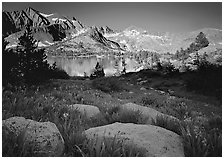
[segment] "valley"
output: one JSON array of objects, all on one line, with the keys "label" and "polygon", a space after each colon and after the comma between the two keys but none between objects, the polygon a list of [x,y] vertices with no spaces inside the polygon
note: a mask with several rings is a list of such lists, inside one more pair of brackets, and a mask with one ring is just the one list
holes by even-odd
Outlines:
[{"label": "valley", "polygon": [[18,157],[142,157],[193,157],[200,156],[213,157],[222,156],[222,30],[211,28],[203,28],[195,31],[178,33],[151,31],[135,26],[131,26],[123,30],[115,30],[108,26],[87,26],[75,17],[70,17],[56,13],[43,13],[33,8],[29,7],[20,11],[2,11],[2,59],[3,63],[2,86],[2,138],[3,156]]}]

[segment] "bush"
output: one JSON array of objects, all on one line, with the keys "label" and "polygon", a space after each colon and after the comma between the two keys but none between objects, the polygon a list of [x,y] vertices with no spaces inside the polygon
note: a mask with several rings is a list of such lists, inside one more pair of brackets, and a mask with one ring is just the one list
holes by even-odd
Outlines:
[{"label": "bush", "polygon": [[49,71],[49,77],[51,77],[51,79],[69,79],[70,77],[64,70],[57,68],[53,68],[53,69]]}]

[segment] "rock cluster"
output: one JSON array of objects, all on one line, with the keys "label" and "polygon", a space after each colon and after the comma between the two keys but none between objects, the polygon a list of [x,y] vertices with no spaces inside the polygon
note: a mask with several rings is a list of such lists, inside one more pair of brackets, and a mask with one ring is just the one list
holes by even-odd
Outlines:
[{"label": "rock cluster", "polygon": [[[130,103],[126,104],[122,105],[119,111],[132,110],[136,111],[140,111],[144,117],[148,117],[148,121],[145,125],[140,124],[126,123],[115,123],[98,127],[91,128],[83,132],[89,140],[95,139],[100,140],[97,142],[103,142],[103,139],[108,138],[108,139],[116,137],[117,140],[122,140],[124,145],[134,146],[145,151],[145,156],[152,157],[184,157],[184,152],[181,137],[173,132],[157,126],[151,125],[153,119],[154,121],[158,115],[165,116],[168,118],[179,120],[175,118],[161,113],[151,108],[145,107],[136,104]],[[34,156],[62,156],[64,149],[64,142],[63,138],[55,124],[50,122],[38,122],[28,119],[21,117],[12,117],[4,121],[3,119],[2,126],[9,134],[13,134],[14,136],[18,136],[22,133],[24,133],[24,137],[23,141],[25,146],[32,147]],[[92,119],[91,118],[101,113],[100,111],[96,106],[79,104],[69,105],[70,110],[76,110],[83,114],[88,118]]]}]

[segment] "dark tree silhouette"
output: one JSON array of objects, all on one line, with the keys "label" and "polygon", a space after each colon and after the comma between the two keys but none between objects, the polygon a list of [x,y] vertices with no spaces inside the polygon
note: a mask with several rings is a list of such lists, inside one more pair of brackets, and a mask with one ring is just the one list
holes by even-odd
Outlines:
[{"label": "dark tree silhouette", "polygon": [[48,64],[46,59],[47,57],[45,53],[45,49],[37,49],[38,45],[37,44],[37,40],[34,39],[32,33],[32,31],[30,27],[26,27],[26,31],[25,31],[24,35],[19,38],[19,41],[16,52],[18,55],[19,60],[18,63],[17,70],[19,74],[24,80],[27,83],[36,83],[44,81],[49,78],[49,74],[50,68],[49,64]]},{"label": "dark tree silhouette", "polygon": [[8,44],[9,43],[4,40],[4,36],[2,39],[2,73],[3,85],[6,85],[8,83],[16,83],[14,82],[19,81],[18,78],[18,74],[16,68],[16,67],[18,64],[18,58],[17,54],[14,53],[12,49],[6,49],[6,47]]},{"label": "dark tree silhouette", "polygon": [[[200,32],[196,38],[195,42],[196,46],[196,47],[200,49],[208,46],[209,45],[209,41],[208,40],[203,32]],[[198,51],[197,49],[196,51]]]},{"label": "dark tree silhouette", "polygon": [[104,77],[105,75],[103,68],[99,63],[98,61],[97,64],[96,64],[94,72],[90,75],[91,78],[95,78]]}]

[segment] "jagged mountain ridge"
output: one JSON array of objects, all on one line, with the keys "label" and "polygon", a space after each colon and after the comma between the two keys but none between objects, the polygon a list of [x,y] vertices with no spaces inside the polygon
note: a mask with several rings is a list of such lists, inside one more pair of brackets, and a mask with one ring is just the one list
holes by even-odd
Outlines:
[{"label": "jagged mountain ridge", "polygon": [[[33,32],[35,38],[40,41],[41,46],[46,46],[53,45],[57,41],[63,41],[59,44],[63,45],[60,48],[68,49],[79,52],[84,50],[93,51],[112,51],[116,50],[125,51],[137,52],[141,50],[145,50],[160,53],[165,53],[167,52],[174,53],[181,48],[187,48],[195,39],[198,34],[202,31],[206,36],[210,42],[209,47],[205,48],[208,50],[214,50],[217,48],[221,48],[222,44],[222,31],[217,29],[207,28],[191,32],[185,33],[179,33],[177,34],[165,32],[164,33],[149,31],[139,28],[135,26],[131,26],[124,30],[119,32],[113,30],[107,26],[92,27],[88,27],[84,25],[74,17],[71,18],[54,13],[52,14],[48,14],[42,13],[31,8],[28,8],[22,11],[7,12],[3,11],[3,35],[5,36],[9,35],[6,39],[10,42],[12,46],[16,46],[18,37],[22,35],[24,31],[24,27],[31,24]],[[82,47],[77,49],[69,48],[68,47],[73,47],[80,43],[82,41]],[[88,49],[90,48],[94,50]]]},{"label": "jagged mountain ridge", "polygon": [[75,29],[79,30],[77,29],[83,28],[83,26],[79,21],[72,19],[74,20],[71,20],[65,17],[58,17],[58,15],[53,14],[49,15],[41,13],[30,7],[26,9],[21,11],[15,11],[11,12],[3,11],[3,35],[8,35],[22,30],[28,25],[34,28],[39,27],[47,27],[51,25],[60,24],[61,26],[64,30]]},{"label": "jagged mountain ridge", "polygon": [[31,26],[33,32],[34,38],[40,41],[38,46],[48,46],[53,44],[57,41],[67,41],[73,39],[72,42],[79,35],[83,35],[83,33],[87,31],[89,37],[90,37],[104,47],[113,50],[113,49],[117,50],[121,49],[118,43],[112,41],[105,38],[101,33],[112,33],[113,31],[108,27],[104,27],[92,29],[83,25],[83,24],[74,17],[71,19],[68,17],[60,15],[56,13],[52,14],[48,14],[42,13],[31,8],[26,9],[21,11],[7,12],[3,11],[3,36],[7,36],[5,39],[10,42],[9,46],[16,46],[18,42],[18,38],[23,34],[26,26]]}]

